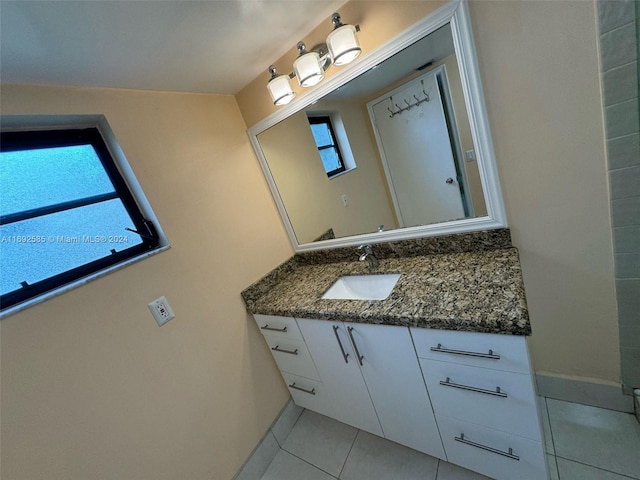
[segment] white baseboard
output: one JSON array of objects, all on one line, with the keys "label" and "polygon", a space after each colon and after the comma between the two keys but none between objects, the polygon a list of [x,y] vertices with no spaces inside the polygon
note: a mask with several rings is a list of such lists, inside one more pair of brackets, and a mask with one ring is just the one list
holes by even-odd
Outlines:
[{"label": "white baseboard", "polygon": [[629,413],[634,413],[634,400],[632,395],[626,395],[621,384],[603,383],[593,379],[574,377],[565,377],[541,372],[536,374],[536,381],[538,389],[538,395],[550,398],[599,407]]}]

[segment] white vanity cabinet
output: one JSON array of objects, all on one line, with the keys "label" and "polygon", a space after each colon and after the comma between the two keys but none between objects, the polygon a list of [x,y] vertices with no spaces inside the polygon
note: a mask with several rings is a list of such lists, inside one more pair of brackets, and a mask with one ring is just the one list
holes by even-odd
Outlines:
[{"label": "white vanity cabinet", "polygon": [[287,384],[296,404],[393,441],[499,480],[538,480],[547,478],[546,458],[532,372],[525,337],[517,336],[306,319],[254,315]]},{"label": "white vanity cabinet", "polygon": [[444,459],[444,451],[408,328],[404,327],[298,319],[298,323],[329,396],[334,399],[336,407],[335,418],[355,426],[367,424],[363,429],[423,452]]},{"label": "white vanity cabinet", "polygon": [[497,479],[510,479],[535,480],[547,478],[546,460],[533,380],[525,337],[519,336],[411,328],[411,331],[440,431],[448,460],[454,463]]}]

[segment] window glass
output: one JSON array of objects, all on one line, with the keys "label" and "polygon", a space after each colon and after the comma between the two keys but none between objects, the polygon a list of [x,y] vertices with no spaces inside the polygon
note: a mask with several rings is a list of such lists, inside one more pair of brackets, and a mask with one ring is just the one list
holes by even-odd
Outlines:
[{"label": "window glass", "polygon": [[322,123],[318,124],[312,124],[311,127],[316,143],[318,147],[325,146],[330,146],[334,144],[332,136],[327,123]]},{"label": "window glass", "polygon": [[0,147],[0,307],[3,309],[55,289],[66,284],[159,247],[158,236],[152,224],[145,220],[97,128],[23,132],[3,132]]},{"label": "window glass", "polygon": [[324,167],[326,172],[332,172],[340,169],[342,165],[339,157],[335,149],[325,149],[319,151],[321,156]]},{"label": "window glass", "polygon": [[71,200],[116,191],[103,167],[92,145],[75,146],[6,152],[1,153],[0,171],[3,181],[10,188],[3,188],[2,199],[0,206],[0,214],[4,215]]},{"label": "window glass", "polygon": [[328,116],[310,116],[308,117],[312,133],[322,161],[327,176],[331,177],[346,170],[333,128],[330,117]]}]

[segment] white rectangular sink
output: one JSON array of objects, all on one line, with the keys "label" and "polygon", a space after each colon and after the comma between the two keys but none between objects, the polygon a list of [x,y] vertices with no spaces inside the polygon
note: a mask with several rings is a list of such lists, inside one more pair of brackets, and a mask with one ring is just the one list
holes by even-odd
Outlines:
[{"label": "white rectangular sink", "polygon": [[385,300],[390,294],[400,277],[400,274],[376,274],[374,275],[363,275],[345,276],[341,277],[323,294],[322,299],[341,299],[364,300]]}]

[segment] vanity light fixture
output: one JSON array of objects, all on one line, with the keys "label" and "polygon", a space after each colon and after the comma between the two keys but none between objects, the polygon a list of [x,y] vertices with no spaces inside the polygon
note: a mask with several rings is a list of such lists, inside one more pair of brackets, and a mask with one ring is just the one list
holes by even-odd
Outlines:
[{"label": "vanity light fixture", "polygon": [[313,49],[309,53],[306,49],[304,42],[300,41],[297,45],[299,55],[293,65],[294,73],[298,80],[300,87],[310,87],[319,83],[324,77],[324,71],[328,65],[326,60],[331,60],[324,54],[324,60],[320,55],[324,51]]},{"label": "vanity light fixture", "polygon": [[274,104],[279,106],[287,104],[294,98],[296,94],[292,89],[290,82],[290,77],[287,75],[278,74],[275,66],[271,65],[268,70],[271,75],[271,77],[267,85],[267,87]]},{"label": "vanity light fixture", "polygon": [[306,88],[318,84],[324,77],[324,73],[332,62],[338,66],[348,64],[360,55],[361,50],[355,33],[360,31],[359,25],[342,25],[339,13],[334,13],[331,18],[334,29],[327,38],[326,43],[315,46],[308,52],[303,41],[298,42],[297,47],[299,54],[293,65],[293,73],[286,75],[277,74],[274,64],[268,69],[271,74],[267,87],[274,104],[278,106],[288,104],[295,96],[295,92],[291,89],[290,78],[297,77],[299,85]]},{"label": "vanity light fixture", "polygon": [[359,25],[346,25],[341,23],[341,18],[339,13],[334,13],[331,19],[334,26],[334,30],[329,35],[326,40],[329,51],[334,64],[338,66],[345,65],[356,59],[360,54],[362,50],[359,44],[355,33],[360,31]]}]

